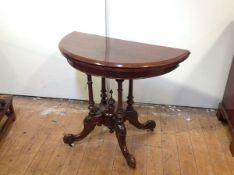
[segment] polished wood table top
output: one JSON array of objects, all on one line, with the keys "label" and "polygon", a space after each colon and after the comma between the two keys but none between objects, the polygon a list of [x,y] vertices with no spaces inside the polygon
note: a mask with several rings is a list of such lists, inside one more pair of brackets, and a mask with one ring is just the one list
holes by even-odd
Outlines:
[{"label": "polished wood table top", "polygon": [[[136,165],[136,161],[134,157],[128,150],[126,142],[126,137],[127,131],[124,123],[126,120],[138,129],[144,129],[153,131],[156,126],[155,121],[149,120],[142,124],[138,119],[138,114],[133,106],[134,102],[133,91],[133,79],[146,78],[161,75],[169,72],[178,67],[179,63],[185,60],[189,56],[190,52],[186,50],[153,45],[121,40],[117,39],[94,35],[77,32],[73,32],[64,37],[59,44],[60,51],[67,59],[70,64],[75,68],[87,74],[87,79],[89,98],[89,113],[84,120],[84,128],[79,134],[66,134],[63,139],[65,143],[72,146],[73,142],[83,140],[96,126],[105,125],[111,132],[115,132],[120,148],[129,166],[135,169]],[[100,76],[102,77],[101,96],[100,104],[95,105],[93,94],[92,79],[91,75]],[[118,86],[117,92],[118,94],[117,106],[115,101],[112,96],[113,91],[108,92],[106,89],[106,83],[105,78],[112,78],[116,79]],[[127,101],[127,105],[124,110],[123,103],[123,82],[125,79],[129,79],[129,85]]]},{"label": "polished wood table top", "polygon": [[59,47],[62,53],[68,60],[71,65],[79,70],[89,74],[111,78],[135,79],[138,78],[146,78],[164,74],[171,71],[177,67],[179,63],[185,60],[189,56],[190,52],[187,50],[173,48],[128,41],[106,37],[95,35],[77,32],[72,32],[63,38],[60,43]]}]

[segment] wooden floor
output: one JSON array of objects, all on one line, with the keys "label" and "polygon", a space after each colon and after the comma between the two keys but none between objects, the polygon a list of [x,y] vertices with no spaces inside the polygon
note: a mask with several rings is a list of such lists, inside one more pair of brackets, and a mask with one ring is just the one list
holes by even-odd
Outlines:
[{"label": "wooden floor", "polygon": [[96,127],[95,130],[89,137],[78,143],[72,148],[64,144],[62,140],[64,133],[76,133],[82,129],[82,120],[87,112],[87,103],[83,102],[19,97],[15,97],[14,104],[17,117],[17,121],[12,126],[5,138],[0,143],[0,174],[23,175],[44,175],[48,174],[55,175],[123,175],[127,174],[162,175],[234,175],[234,159],[229,152],[230,134],[227,126],[217,121],[214,110],[180,107],[152,105],[141,105],[137,104],[136,107],[140,114],[140,120],[154,119],[157,123],[157,127],[154,132],[145,131],[136,129],[127,123],[126,125],[128,133],[127,141],[130,152],[134,154],[137,162],[137,167],[135,170],[128,167],[121,153],[116,141],[115,134],[110,134],[105,127]]}]

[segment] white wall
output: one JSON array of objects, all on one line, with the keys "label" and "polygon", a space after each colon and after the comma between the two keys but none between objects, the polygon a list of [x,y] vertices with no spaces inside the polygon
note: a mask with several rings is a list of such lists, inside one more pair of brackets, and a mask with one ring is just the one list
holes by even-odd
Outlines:
[{"label": "white wall", "polygon": [[42,0],[38,1],[26,0],[0,0],[0,87],[0,93],[6,93],[50,97],[59,97],[85,99],[87,95],[86,90],[86,85],[84,82],[86,78],[83,74],[79,73],[69,66],[65,59],[60,53],[58,49],[58,44],[61,38],[67,34],[75,30],[85,32],[105,35],[105,0],[72,0],[68,1],[64,0]]},{"label": "white wall", "polygon": [[[169,104],[206,107],[216,107],[222,97],[234,49],[234,0],[228,0],[199,0],[195,1],[189,0],[124,0],[112,1],[108,0],[108,27],[109,35],[113,37],[155,44],[189,49],[192,55],[176,70],[166,75],[154,78],[135,81],[135,101],[162,104]],[[104,0],[78,0],[64,1],[46,0],[36,1],[24,0],[18,1],[14,0],[0,1],[0,93],[11,93],[15,94],[82,99],[87,99],[85,76],[71,68],[60,54],[57,46],[60,39],[66,34],[74,30],[103,35],[105,34],[105,7]],[[98,100],[100,82],[95,78],[95,96]],[[114,88],[115,85],[113,81],[110,87]]]},{"label": "white wall", "polygon": [[149,102],[152,103],[207,107],[216,107],[222,98],[232,57],[234,52],[234,0],[153,0],[125,0],[109,1],[109,30],[110,36],[118,38],[162,45],[188,49],[191,51],[191,56],[177,69],[171,73],[160,77],[138,81],[135,84],[135,101]]}]

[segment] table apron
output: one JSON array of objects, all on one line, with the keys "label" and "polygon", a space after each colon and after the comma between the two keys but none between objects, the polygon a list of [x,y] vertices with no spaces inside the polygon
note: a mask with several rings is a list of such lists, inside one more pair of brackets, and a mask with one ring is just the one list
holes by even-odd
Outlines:
[{"label": "table apron", "polygon": [[70,65],[84,73],[92,75],[98,76],[115,79],[141,79],[153,77],[162,75],[170,72],[175,69],[180,65],[178,64],[174,65],[170,65],[159,67],[151,67],[142,69],[140,68],[122,68],[114,67],[116,68],[109,67],[105,67],[97,65],[94,65],[78,61],[74,61],[70,59],[67,59]]}]

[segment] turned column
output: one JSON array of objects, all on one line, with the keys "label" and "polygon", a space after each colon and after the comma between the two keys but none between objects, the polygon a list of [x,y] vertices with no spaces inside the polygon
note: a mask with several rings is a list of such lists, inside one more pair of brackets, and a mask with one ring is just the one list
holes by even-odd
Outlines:
[{"label": "turned column", "polygon": [[125,120],[128,120],[130,124],[131,124],[137,128],[140,129],[148,129],[153,131],[156,126],[156,125],[155,121],[151,120],[149,120],[144,123],[139,122],[138,118],[138,114],[135,110],[133,106],[134,101],[132,100],[134,99],[133,94],[133,80],[129,80],[129,90],[127,100],[128,98],[127,103],[127,107],[125,111],[124,110],[125,116]]},{"label": "turned column", "polygon": [[101,96],[100,94],[101,98],[101,104],[106,105],[107,103],[107,96],[106,92],[107,94],[106,87],[106,82],[104,77],[102,77],[101,92]]},{"label": "turned column", "polygon": [[118,90],[117,88],[118,92],[118,99],[117,110],[117,114],[118,118],[122,118],[123,110],[123,104],[122,93],[123,89],[122,91],[122,85],[123,81],[124,80],[120,79],[115,80],[118,82]]},{"label": "turned column", "polygon": [[103,124],[103,118],[99,116],[96,116],[97,107],[96,109],[95,107],[95,103],[93,97],[92,80],[92,76],[87,74],[87,79],[89,98],[89,107],[88,105],[89,112],[88,116],[85,117],[83,121],[83,125],[84,125],[83,129],[80,133],[76,134],[65,134],[63,139],[64,143],[69,144],[67,145],[73,146],[73,142],[82,140],[84,138],[94,129],[96,125],[100,125]]},{"label": "turned column", "polygon": [[133,94],[133,80],[129,80],[129,88],[128,95],[127,100],[128,98],[127,102],[127,106],[126,110],[129,111],[133,111],[134,110],[133,105],[134,101],[132,100],[134,99]]},{"label": "turned column", "polygon": [[88,92],[89,94],[89,104],[88,108],[89,110],[89,114],[90,116],[94,116],[95,114],[95,103],[93,97],[93,91],[92,84],[93,84],[91,75],[87,75]]}]

